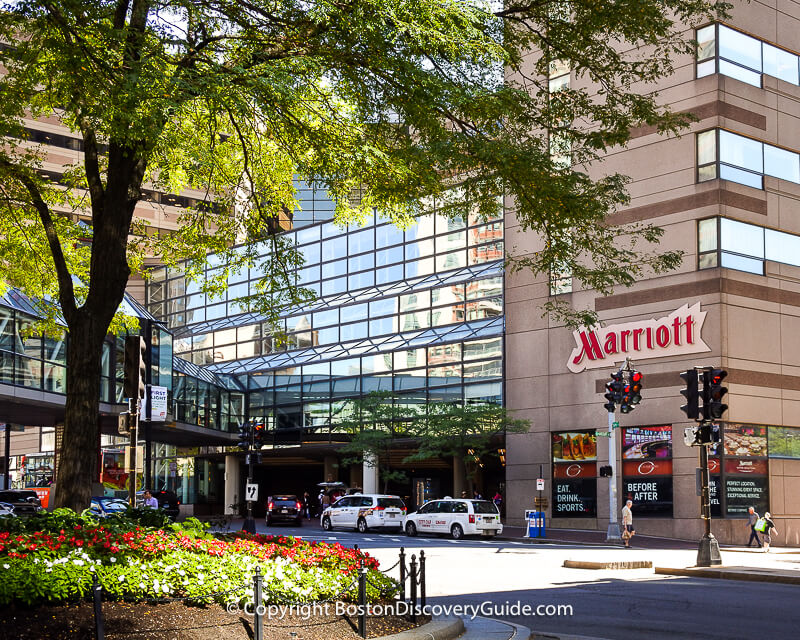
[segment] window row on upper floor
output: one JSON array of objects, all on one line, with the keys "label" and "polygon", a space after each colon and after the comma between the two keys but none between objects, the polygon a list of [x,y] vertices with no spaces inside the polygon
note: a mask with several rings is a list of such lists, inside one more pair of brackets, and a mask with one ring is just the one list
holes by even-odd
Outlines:
[{"label": "window row on upper floor", "polygon": [[777,47],[722,24],[713,24],[696,30],[697,46],[697,78],[718,73],[729,76],[758,87],[762,87],[762,74],[769,75],[795,85],[800,85],[800,56],[785,49]]},{"label": "window row on upper floor", "polygon": [[759,189],[764,189],[763,179],[765,175],[800,184],[800,153],[772,145],[722,129],[712,129],[696,134],[697,181],[702,182],[719,178],[735,182]]},{"label": "window row on upper floor", "polygon": [[698,269],[722,267],[764,275],[766,260],[794,266],[800,266],[800,236],[722,217],[714,217],[698,221]]}]

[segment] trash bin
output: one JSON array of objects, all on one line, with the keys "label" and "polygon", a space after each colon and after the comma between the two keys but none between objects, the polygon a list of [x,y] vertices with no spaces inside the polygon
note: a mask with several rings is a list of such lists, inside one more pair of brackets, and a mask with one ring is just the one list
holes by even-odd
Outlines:
[{"label": "trash bin", "polygon": [[525,514],[526,526],[526,532],[524,537],[529,538],[546,538],[545,519],[545,511],[526,510]]}]

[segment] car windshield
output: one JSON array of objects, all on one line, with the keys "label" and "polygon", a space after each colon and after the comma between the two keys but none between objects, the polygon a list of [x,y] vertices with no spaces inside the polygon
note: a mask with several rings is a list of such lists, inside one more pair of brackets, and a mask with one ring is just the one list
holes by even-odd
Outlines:
[{"label": "car windshield", "polygon": [[403,502],[400,498],[378,498],[378,507],[387,507],[394,508],[405,509],[405,506]]},{"label": "car windshield", "polygon": [[472,501],[474,513],[479,514],[499,514],[498,510],[496,506],[493,502],[489,501]]},{"label": "car windshield", "polygon": [[297,501],[296,496],[288,496],[284,495],[282,496],[274,496],[272,500],[274,504],[279,504],[283,505],[287,504],[291,504],[293,507]]},{"label": "car windshield", "polygon": [[113,501],[106,501],[102,504],[107,511],[125,511],[129,505],[125,502],[120,500],[115,500]]}]

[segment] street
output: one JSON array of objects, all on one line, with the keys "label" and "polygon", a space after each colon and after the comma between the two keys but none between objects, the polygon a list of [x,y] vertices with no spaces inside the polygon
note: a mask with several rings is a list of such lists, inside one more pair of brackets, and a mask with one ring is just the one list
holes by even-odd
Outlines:
[{"label": "street", "polygon": [[[617,560],[651,560],[654,566],[691,566],[697,556],[694,550],[624,549],[604,547],[530,544],[522,541],[468,539],[457,541],[442,537],[408,537],[403,534],[372,532],[363,535],[349,531],[322,532],[315,520],[301,528],[277,526],[267,528],[260,521],[259,532],[300,536],[358,547],[370,552],[387,568],[395,564],[400,546],[405,547],[408,558],[424,549],[427,562],[427,589],[429,604],[491,606],[491,616],[520,624],[539,632],[561,632],[613,640],[694,638],[749,639],[765,635],[780,638],[797,637],[800,620],[800,610],[797,606],[798,587],[791,585],[655,575],[652,569],[622,570],[592,570],[563,568],[564,560],[608,561]],[[723,549],[723,562],[728,565],[777,567],[796,570],[800,565],[800,554],[791,549],[769,555],[745,550]],[[530,605],[535,611],[536,605],[572,605],[572,615],[550,616],[520,615],[502,610],[506,604]]]}]

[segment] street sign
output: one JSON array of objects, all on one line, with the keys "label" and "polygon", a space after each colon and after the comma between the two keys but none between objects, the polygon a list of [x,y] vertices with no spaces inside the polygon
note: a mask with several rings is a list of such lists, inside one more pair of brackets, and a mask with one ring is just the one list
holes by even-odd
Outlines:
[{"label": "street sign", "polygon": [[612,424],[612,428],[616,429],[617,428],[620,426],[618,421],[614,421]]},{"label": "street sign", "polygon": [[596,431],[596,436],[601,437],[606,437],[610,438],[612,434],[608,431]]},{"label": "street sign", "polygon": [[252,484],[248,483],[246,486],[246,501],[258,501],[258,484]]},{"label": "street sign", "polygon": [[541,478],[536,479],[536,485],[537,491],[541,491],[545,489],[545,480]]}]

